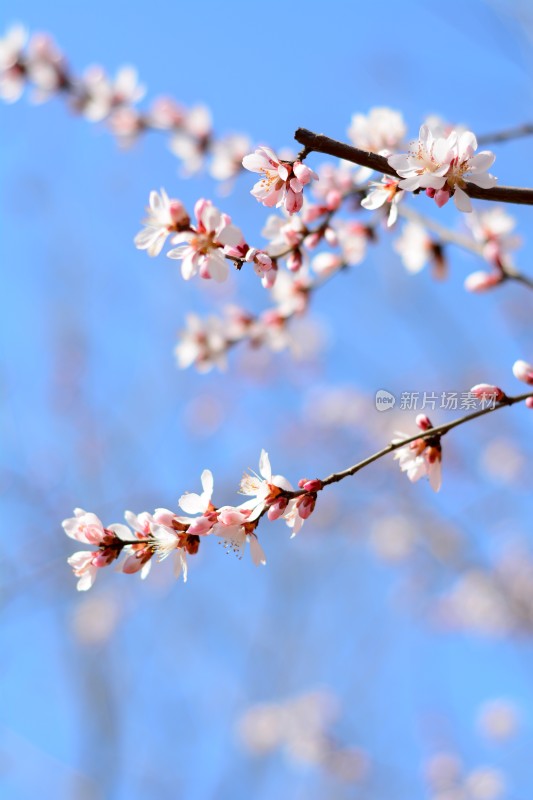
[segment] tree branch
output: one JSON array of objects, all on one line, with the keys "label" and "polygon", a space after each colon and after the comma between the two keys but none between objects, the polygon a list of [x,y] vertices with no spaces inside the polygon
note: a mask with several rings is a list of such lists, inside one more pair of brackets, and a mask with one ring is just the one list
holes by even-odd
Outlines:
[{"label": "tree branch", "polygon": [[[309,151],[319,152],[341,158],[381,173],[400,178],[398,174],[388,163],[386,158],[377,154],[358,149],[348,144],[337,141],[322,134],[317,134],[304,128],[298,128],[295,133],[295,139]],[[533,189],[517,187],[499,186],[488,189],[483,189],[471,183],[466,182],[464,191],[472,198],[490,201],[526,205],[533,205]]]}]

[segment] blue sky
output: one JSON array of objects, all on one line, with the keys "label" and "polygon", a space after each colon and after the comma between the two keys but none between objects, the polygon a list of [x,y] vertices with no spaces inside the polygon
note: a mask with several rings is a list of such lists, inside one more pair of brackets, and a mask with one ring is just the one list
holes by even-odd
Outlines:
[{"label": "blue sky", "polygon": [[[149,258],[132,246],[150,190],[163,186],[191,209],[198,196],[210,197],[258,242],[266,214],[248,193],[254,179],[243,174],[228,198],[221,198],[209,176],[184,181],[162,135],[150,135],[123,152],[104,128],[73,116],[59,99],[35,108],[26,97],[13,106],[0,106],[4,284],[1,311],[3,425],[1,475],[5,552],[1,578],[5,597],[2,731],[5,796],[24,800],[45,784],[55,797],[124,798],[353,798],[354,790],[316,768],[294,764],[281,755],[250,756],[234,731],[238,718],[250,705],[327,687],[339,698],[338,740],[364,748],[375,765],[363,794],[387,799],[427,797],[421,777],[421,761],[437,749],[456,749],[468,768],[490,761],[508,772],[511,799],[533,789],[523,753],[531,738],[531,639],[484,637],[442,630],[434,621],[432,599],[455,579],[421,544],[408,564],[389,565],[377,558],[370,545],[376,524],[401,512],[421,537],[442,532],[458,537],[466,560],[485,565],[512,542],[530,544],[531,482],[527,465],[511,481],[487,470],[483,455],[494,438],[512,444],[526,465],[530,464],[532,421],[527,409],[506,410],[447,441],[443,491],[434,497],[427,485],[410,485],[391,462],[382,461],[353,481],[332,489],[319,518],[290,543],[281,523],[268,532],[266,570],[205,547],[193,565],[188,586],[174,584],[163,566],[146,582],[104,571],[89,597],[79,596],[65,560],[71,548],[59,525],[78,505],[94,511],[108,523],[121,520],[124,509],[174,508],[183,490],[197,491],[202,468],[214,470],[217,504],[237,501],[234,492],[244,468],[256,468],[261,447],[269,450],[275,471],[294,479],[342,468],[383,445],[391,432],[377,419],[372,397],[376,389],[462,391],[485,379],[519,392],[510,367],[517,358],[533,359],[530,297],[517,285],[479,297],[463,292],[464,277],[480,266],[472,256],[450,250],[450,278],[437,284],[427,271],[410,277],[386,241],[372,250],[366,262],[334,280],[315,297],[311,314],[326,342],[316,361],[296,365],[288,355],[234,354],[226,374],[177,371],[172,351],[187,311],[213,312],[222,302],[237,301],[257,312],[265,306],[264,294],[253,278],[239,274],[219,291],[182,281],[175,262]],[[528,9],[517,3],[448,2],[443,8],[420,2],[368,4],[331,2],[247,4],[129,3],[47,4],[22,0],[0,14],[2,29],[17,21],[52,34],[77,73],[97,62],[113,73],[127,62],[137,67],[150,97],[166,92],[186,104],[207,103],[218,133],[241,131],[276,148],[291,145],[294,128],[301,125],[344,140],[352,114],[383,104],[402,111],[413,136],[428,112],[466,123],[478,134],[530,121],[532,70]],[[474,728],[478,705],[493,696],[507,696],[523,708],[522,739],[499,750],[486,744]],[[528,185],[532,142],[526,139],[499,146],[493,171],[504,184]],[[525,243],[517,261],[526,273],[531,262],[528,208],[512,210]],[[321,417],[320,402],[333,391],[341,398],[340,422],[329,424]],[[100,619],[103,632],[89,641],[80,633],[87,618]],[[449,225],[462,224],[454,210],[446,207],[439,218]],[[358,424],[347,422],[351,403],[359,409]]]}]

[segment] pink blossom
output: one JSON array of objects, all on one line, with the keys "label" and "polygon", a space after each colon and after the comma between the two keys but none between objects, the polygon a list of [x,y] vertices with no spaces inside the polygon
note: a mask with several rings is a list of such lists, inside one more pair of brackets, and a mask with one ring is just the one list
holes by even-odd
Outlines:
[{"label": "pink blossom", "polygon": [[98,550],[88,551],[78,551],[68,558],[68,562],[73,568],[75,574],[79,579],[77,586],[78,591],[86,591],[93,585],[98,569],[108,565],[118,558],[124,546],[124,540],[128,541],[132,532],[123,524],[114,524],[105,529],[99,518],[93,513],[77,508],[74,511],[75,516],[63,521],[62,526],[69,537],[86,544],[97,546]]},{"label": "pink blossom", "polygon": [[259,518],[263,511],[275,501],[283,491],[292,491],[292,487],[286,478],[280,475],[273,475],[268,454],[263,448],[260,455],[259,470],[260,475],[253,473],[245,473],[241,481],[239,491],[243,494],[252,496],[253,499],[243,504],[242,508],[247,508],[251,511],[248,521],[252,521]]},{"label": "pink blossom", "polygon": [[218,516],[217,512],[211,501],[214,485],[213,475],[210,470],[206,469],[201,473],[201,482],[203,490],[201,494],[187,492],[181,496],[178,502],[183,511],[189,514],[197,514],[201,515],[191,521],[188,529],[188,533],[194,535],[206,535],[210,533],[214,524],[217,522]]},{"label": "pink blossom", "polygon": [[[401,447],[394,454],[394,458],[398,459],[401,470],[407,472],[407,476],[413,483],[423,477],[427,477],[434,491],[439,491],[441,484],[441,460],[442,454],[440,442],[440,437],[436,436],[427,440],[420,438]],[[398,434],[403,438],[393,440],[393,445],[405,438],[410,438],[403,434]],[[430,428],[432,422],[428,421]]]},{"label": "pink blossom", "polygon": [[243,507],[233,507],[227,506],[219,509],[219,519],[213,528],[212,532],[223,540],[226,550],[234,553],[241,559],[245,547],[248,542],[253,563],[257,566],[266,564],[266,557],[255,532],[257,521],[250,521],[250,510]]},{"label": "pink blossom", "polygon": [[189,231],[179,231],[173,239],[173,243],[186,242],[166,253],[168,257],[182,261],[181,271],[183,278],[187,280],[199,273],[202,278],[211,278],[218,282],[224,281],[230,271],[224,255],[228,248],[239,246],[243,241],[242,233],[237,227],[231,224],[231,218],[226,214],[221,213],[209,200],[201,199],[195,204],[196,227],[191,227]]},{"label": "pink blossom", "polygon": [[313,180],[318,180],[316,173],[299,161],[291,162],[282,160],[269,148],[264,146],[256,149],[255,153],[246,155],[242,161],[243,166],[250,171],[262,174],[263,178],[255,184],[250,193],[260,202],[267,207],[279,206],[283,205],[290,215],[302,209],[303,199],[303,187]]},{"label": "pink blossom", "polygon": [[470,199],[466,192],[466,180],[482,188],[490,188],[495,185],[497,178],[486,172],[496,158],[492,152],[486,150],[476,154],[477,142],[475,135],[469,131],[462,132],[452,131],[446,138],[440,137],[436,138],[428,126],[424,124],[420,130],[419,139],[408,153],[390,156],[388,162],[402,178],[398,184],[401,189],[412,191],[423,188],[442,207],[453,194],[456,207],[461,211],[468,212],[472,210]]},{"label": "pink blossom", "polygon": [[383,176],[380,183],[371,182],[369,191],[365,198],[361,201],[361,206],[368,210],[375,210],[383,206],[387,203],[390,205],[387,222],[387,227],[391,227],[396,222],[398,215],[398,205],[405,193],[398,188],[399,181],[389,176]]},{"label": "pink blossom", "polygon": [[160,195],[155,191],[151,191],[149,199],[149,205],[146,209],[148,217],[143,220],[144,229],[137,234],[134,240],[135,245],[138,249],[147,250],[149,256],[158,256],[166,240],[169,235],[188,228],[190,223],[190,219],[181,201],[169,198],[165,190],[161,189]]},{"label": "pink blossom", "polygon": [[239,135],[235,134],[213,142],[211,149],[212,160],[209,171],[213,178],[220,181],[227,181],[234,177],[241,171],[243,158],[250,150],[251,142],[247,136]]},{"label": "pink blossom", "polygon": [[153,516],[147,512],[136,515],[130,511],[125,511],[125,517],[126,521],[133,530],[134,536],[140,540],[139,544],[128,545],[124,548],[127,554],[126,558],[121,565],[121,571],[127,574],[132,574],[140,571],[140,575],[141,579],[145,579],[149,573],[151,568],[151,560],[154,553],[154,549],[151,542],[146,540],[152,539],[152,526],[154,522]]}]

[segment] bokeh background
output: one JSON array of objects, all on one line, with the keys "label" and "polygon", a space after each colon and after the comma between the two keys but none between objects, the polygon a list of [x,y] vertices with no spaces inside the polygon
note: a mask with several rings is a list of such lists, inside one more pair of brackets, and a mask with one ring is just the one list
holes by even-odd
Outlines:
[{"label": "bokeh background", "polygon": [[[164,187],[191,208],[200,195],[213,199],[257,243],[267,214],[249,195],[254,176],[241,175],[227,198],[208,174],[184,180],[164,136],[151,133],[124,151],[105,128],[73,115],[60,98],[35,107],[25,98],[1,109],[0,200],[2,208],[1,372],[2,616],[0,787],[9,800],[35,797],[132,800],[144,798],[316,798],[524,800],[533,793],[533,580],[531,475],[533,415],[518,407],[462,428],[445,441],[443,489],[436,496],[425,481],[412,486],[390,458],[325,492],[316,512],[293,542],[282,522],[261,531],[269,566],[259,569],[207,544],[191,562],[189,583],[176,583],[166,562],[144,582],[106,569],[88,594],[78,594],[66,559],[73,549],[59,526],[76,505],[96,512],[106,524],[121,521],[123,512],[175,507],[182,491],[196,491],[204,467],[215,472],[215,504],[234,503],[242,470],[256,467],[261,447],[269,451],[274,469],[293,481],[343,468],[384,445],[396,430],[413,431],[413,414],[403,410],[381,415],[374,406],[374,391],[466,391],[478,381],[495,382],[514,394],[522,389],[510,373],[514,359],[533,359],[532,295],[516,284],[480,296],[464,292],[464,277],[483,265],[473,256],[451,248],[449,280],[436,283],[429,270],[409,275],[385,236],[362,264],[338,276],[318,293],[301,328],[304,358],[242,347],[231,354],[227,373],[178,371],[172,351],[187,312],[211,313],[231,301],[257,312],[269,304],[254,275],[238,274],[220,288],[182,280],[175,261],[149,258],[132,246],[150,190]],[[345,140],[352,115],[382,104],[402,111],[413,137],[428,113],[464,123],[479,135],[532,120],[533,6],[528,2],[368,3],[321,2],[215,3],[48,3],[20,0],[0,11],[1,30],[16,22],[53,35],[76,73],[97,62],[113,73],[124,64],[135,64],[149,95],[169,94],[186,105],[208,104],[218,133],[241,131],[276,148],[291,146],[294,128],[304,126]],[[494,172],[505,184],[531,185],[532,139],[497,145]],[[531,210],[511,209],[524,242],[516,263],[532,275]],[[463,222],[453,208],[444,208],[439,219],[460,229]],[[432,414],[435,425],[453,417],[453,411]],[[313,154],[312,167],[327,160]]]}]

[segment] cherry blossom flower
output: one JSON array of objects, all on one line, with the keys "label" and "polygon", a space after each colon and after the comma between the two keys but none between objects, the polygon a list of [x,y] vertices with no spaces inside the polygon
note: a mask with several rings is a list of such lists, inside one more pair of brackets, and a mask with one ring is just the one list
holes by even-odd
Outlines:
[{"label": "cherry blossom flower", "polygon": [[313,180],[318,180],[318,175],[300,161],[289,162],[281,160],[270,148],[264,146],[256,149],[254,153],[246,155],[242,161],[243,166],[250,171],[262,174],[263,178],[255,184],[250,193],[260,202],[267,207],[279,206],[283,205],[290,215],[302,209],[303,199],[303,187]]},{"label": "cherry blossom flower", "polygon": [[255,565],[266,565],[266,557],[255,532],[257,521],[250,521],[250,510],[243,507],[224,506],[218,510],[218,520],[211,532],[222,539],[227,550],[234,553],[241,559],[245,546],[249,544],[252,560]]},{"label": "cherry blossom flower", "polygon": [[396,222],[398,215],[398,204],[402,199],[404,192],[398,188],[398,180],[386,175],[382,177],[381,182],[371,182],[369,191],[365,198],[361,201],[361,206],[368,210],[375,210],[381,207],[386,203],[390,204],[387,223],[387,227],[391,227]]},{"label": "cherry blossom flower", "polygon": [[455,141],[455,137],[453,133],[447,138],[435,138],[431,130],[427,125],[423,125],[420,129],[418,141],[412,143],[411,148],[407,154],[400,154],[389,156],[388,162],[402,178],[399,184],[401,188],[411,192],[421,188],[441,189],[446,182],[444,177],[448,171],[453,157],[453,145]]},{"label": "cherry blossom flower", "polygon": [[[197,553],[199,540],[197,536],[191,536],[187,533],[183,533],[173,529],[165,525],[154,524],[152,528],[153,546],[160,562],[173,553],[175,554],[173,571],[176,578],[183,576],[183,581],[187,582],[188,570],[186,555],[187,551],[192,554]],[[176,521],[182,519],[173,515]]]},{"label": "cherry blossom flower", "polygon": [[[439,436],[433,436],[428,439],[420,438],[401,447],[395,451],[394,456],[399,462],[400,469],[406,472],[410,481],[415,482],[423,477],[427,477],[432,488],[437,492],[441,486],[441,462],[442,452]],[[433,426],[426,415],[420,414],[416,421],[419,428],[424,431],[428,430]],[[400,439],[394,439],[392,444],[396,444],[406,438],[410,438],[405,434],[399,433]]]},{"label": "cherry blossom flower", "polygon": [[86,591],[93,585],[98,569],[108,565],[118,558],[124,546],[124,542],[129,540],[131,533],[125,524],[114,524],[105,528],[100,520],[94,513],[87,512],[77,507],[74,511],[75,516],[63,521],[62,526],[69,537],[84,543],[97,546],[98,550],[88,551],[78,551],[68,558],[68,563],[73,567],[74,573],[79,579],[77,586],[78,591]]},{"label": "cherry blossom flower", "polygon": [[125,518],[128,524],[133,530],[133,535],[142,541],[137,544],[128,545],[123,549],[127,552],[127,557],[122,563],[120,568],[123,573],[132,574],[140,571],[140,575],[141,579],[145,579],[149,573],[151,568],[151,560],[154,553],[154,548],[151,542],[146,540],[152,539],[152,526],[154,522],[153,516],[147,512],[143,512],[137,515],[130,511],[125,511]]},{"label": "cherry blossom flower", "polygon": [[200,514],[190,522],[188,529],[188,534],[199,535],[205,535],[210,533],[213,526],[217,521],[218,517],[217,511],[211,502],[214,484],[213,476],[210,470],[206,469],[201,473],[201,482],[203,490],[201,494],[185,492],[179,499],[179,506],[188,514]]},{"label": "cherry blossom flower", "polygon": [[254,498],[240,507],[250,509],[249,522],[259,518],[265,509],[271,506],[279,498],[283,491],[293,491],[292,487],[288,480],[280,475],[273,475],[268,454],[263,448],[260,455],[259,466],[259,475],[252,473],[245,473],[240,484],[240,492],[245,495],[250,495]]},{"label": "cherry blossom flower", "polygon": [[144,229],[137,234],[134,240],[135,245],[138,249],[147,250],[149,256],[153,257],[159,255],[166,240],[169,235],[189,228],[190,219],[182,203],[178,200],[169,198],[166,192],[162,187],[160,196],[156,191],[151,191],[149,199],[149,205],[146,209],[149,216],[143,220]]},{"label": "cherry blossom flower", "polygon": [[368,115],[354,114],[348,132],[349,136],[355,147],[372,152],[384,154],[397,149],[404,138],[407,130],[401,114],[386,107],[374,107],[369,111]]},{"label": "cherry blossom flower", "polygon": [[402,178],[399,187],[408,191],[414,191],[421,188],[426,189],[429,196],[434,198],[439,206],[444,205],[453,194],[456,207],[461,211],[469,212],[473,209],[466,191],[466,180],[482,188],[490,188],[496,184],[496,178],[485,171],[494,163],[495,155],[489,151],[483,151],[474,155],[477,145],[477,139],[471,131],[465,131],[460,134],[453,130],[446,138],[436,138],[428,126],[424,124],[420,129],[419,139],[408,153],[390,156],[388,162]]},{"label": "cherry blossom flower", "polygon": [[188,280],[198,273],[203,278],[212,278],[218,282],[224,281],[227,277],[229,270],[227,262],[224,256],[225,248],[238,246],[244,241],[241,231],[235,226],[231,224],[231,218],[226,214],[221,213],[209,200],[199,199],[195,206],[195,214],[197,221],[197,225],[188,231],[179,231],[173,239],[173,243],[186,242],[166,253],[168,257],[182,261],[181,273],[184,279]]}]

